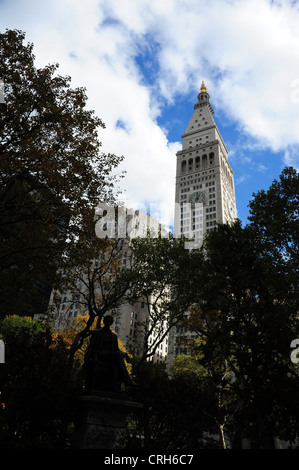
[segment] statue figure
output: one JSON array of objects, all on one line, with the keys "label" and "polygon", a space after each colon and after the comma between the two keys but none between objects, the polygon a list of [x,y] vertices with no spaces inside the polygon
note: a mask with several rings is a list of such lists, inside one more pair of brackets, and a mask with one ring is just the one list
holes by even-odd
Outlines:
[{"label": "statue figure", "polygon": [[92,390],[113,392],[120,393],[122,383],[128,386],[134,384],[130,377],[125,364],[124,359],[129,360],[128,354],[119,351],[117,335],[110,330],[113,320],[113,316],[107,315],[103,319],[104,323],[104,327],[93,331],[89,346],[86,352],[84,366],[86,378],[85,390],[86,394],[90,394]]}]

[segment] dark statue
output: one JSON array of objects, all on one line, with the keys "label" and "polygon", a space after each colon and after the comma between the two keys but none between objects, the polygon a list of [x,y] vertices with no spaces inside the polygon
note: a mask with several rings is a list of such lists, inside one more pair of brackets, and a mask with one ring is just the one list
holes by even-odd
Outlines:
[{"label": "dark statue", "polygon": [[104,323],[104,327],[93,331],[91,337],[89,345],[85,355],[84,369],[86,377],[85,391],[87,395],[94,391],[104,391],[120,393],[122,384],[129,386],[134,384],[130,377],[125,364],[124,359],[129,360],[128,355],[120,351],[118,345],[118,340],[117,335],[110,330],[113,320],[113,316],[107,315],[103,319]]}]

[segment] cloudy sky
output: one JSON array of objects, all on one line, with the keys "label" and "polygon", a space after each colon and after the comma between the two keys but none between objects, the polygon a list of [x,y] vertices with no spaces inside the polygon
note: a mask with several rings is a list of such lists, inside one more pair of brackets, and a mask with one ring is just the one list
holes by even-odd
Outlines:
[{"label": "cloudy sky", "polygon": [[176,154],[181,147],[181,137],[191,117],[201,82],[205,81],[215,113],[215,119],[229,152],[229,161],[234,171],[238,216],[245,224],[248,214],[248,204],[253,192],[267,188],[286,165],[299,166],[299,2],[289,0],[36,0],[0,0],[0,31],[7,29],[20,29],[26,33],[26,41],[33,42],[37,66],[42,67],[50,63],[60,63],[59,74],[72,76],[72,87],[82,86],[87,88],[88,104],[105,123],[106,129],[100,131],[103,151],[124,155],[125,159],[119,171],[126,170],[126,177],[122,181],[123,199],[129,207],[144,208],[150,205],[168,208],[173,214]]}]

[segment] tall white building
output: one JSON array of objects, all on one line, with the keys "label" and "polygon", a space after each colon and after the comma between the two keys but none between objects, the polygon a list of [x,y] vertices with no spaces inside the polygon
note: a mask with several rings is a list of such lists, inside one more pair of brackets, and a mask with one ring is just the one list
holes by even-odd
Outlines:
[{"label": "tall white building", "polygon": [[[194,112],[182,137],[182,150],[177,152],[175,204],[175,233],[177,237],[184,236],[196,241],[187,242],[187,248],[198,248],[201,244],[205,234],[215,228],[217,224],[232,223],[237,216],[233,171],[228,160],[228,152],[214,119],[214,111],[210,103],[210,96],[203,81],[202,83],[197,102],[194,106]],[[179,344],[179,339],[183,336],[190,338],[195,335],[178,326],[171,331],[169,338],[169,352],[167,360],[168,364],[172,363],[174,357],[187,351],[186,347]]]},{"label": "tall white building", "polygon": [[203,81],[197,102],[194,106],[194,111],[189,123],[182,137],[182,150],[177,152],[175,204],[175,230],[176,236],[184,236],[201,240],[205,234],[219,223],[230,223],[237,217],[234,184],[234,174],[228,160],[228,151],[218,129],[213,116],[214,112],[209,100],[210,96]]},{"label": "tall white building", "polygon": [[[176,184],[175,199],[175,222],[174,231],[176,236],[185,236],[189,238],[195,238],[200,243],[205,233],[216,227],[217,223],[231,223],[236,217],[236,207],[233,171],[228,161],[228,152],[215,122],[213,109],[209,101],[210,96],[203,82],[194,108],[194,112],[182,137],[182,150],[177,152]],[[131,305],[125,302],[117,308],[110,311],[115,320],[113,327],[122,342],[138,355],[142,352],[145,327],[149,331],[151,318],[149,305],[143,298]],[[132,211],[129,216],[126,212],[123,220],[126,221],[129,237],[120,225],[122,218],[119,212],[117,220],[112,215],[106,223],[102,218],[96,225],[96,231],[97,235],[108,233],[117,239],[120,235],[125,237],[118,243],[123,244],[122,251],[121,266],[126,266],[130,250],[130,238],[137,236],[144,236],[150,227],[154,237],[162,228],[159,223],[148,215],[139,211]],[[69,291],[59,293],[60,302],[55,313],[55,327],[59,329],[64,328],[76,317],[83,314],[87,309],[83,299]],[[182,333],[180,327],[176,327],[170,334],[165,336],[159,347],[155,349],[153,361],[164,361],[167,357],[169,365],[175,356],[186,351],[177,346],[176,338]],[[156,338],[161,335],[161,331],[154,330],[149,339],[149,343],[154,346]],[[78,292],[84,292],[84,280],[80,280],[83,286],[78,286]],[[53,299],[57,292],[53,291],[50,302],[53,306]],[[198,244],[191,242],[190,248],[196,248]],[[95,259],[95,264],[101,261]]]}]

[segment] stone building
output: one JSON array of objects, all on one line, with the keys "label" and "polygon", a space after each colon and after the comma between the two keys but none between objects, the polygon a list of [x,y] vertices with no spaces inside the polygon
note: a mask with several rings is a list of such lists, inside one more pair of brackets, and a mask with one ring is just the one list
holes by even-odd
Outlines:
[{"label": "stone building", "polygon": [[[145,334],[151,329],[151,298],[147,299],[140,299],[132,304],[128,303],[122,303],[117,307],[105,312],[113,316],[114,320],[112,327],[123,344],[135,355],[139,356],[143,353]],[[70,327],[75,319],[88,311],[87,299],[88,291],[88,283],[83,273],[79,274],[74,290],[52,290],[49,304],[49,308],[52,312],[53,324],[57,331]],[[116,248],[115,252],[119,258],[118,262],[119,268],[129,268],[131,260],[130,245],[132,239],[136,237],[145,237],[150,229],[152,238],[156,236],[162,229],[164,236],[168,236],[165,230],[158,221],[141,211],[130,209],[122,212],[126,217],[126,227],[121,227],[121,232],[125,237],[113,239],[113,243]],[[109,220],[103,219],[102,224],[95,228],[98,235],[108,233],[114,237],[119,233],[118,226],[119,218],[112,215]],[[166,361],[168,349],[168,337],[166,336],[150,358],[155,362]],[[96,270],[102,263],[106,264],[105,253],[101,253],[101,257],[92,262]],[[153,331],[148,338],[149,346],[154,345],[157,335],[162,333]],[[112,274],[108,266],[105,276],[117,276],[117,271]],[[97,296],[103,295],[98,285],[97,290]],[[105,225],[109,225],[109,232],[102,230]],[[110,257],[109,252],[106,257]]]},{"label": "stone building", "polygon": [[[182,150],[177,152],[175,201],[175,225],[174,230],[177,237],[183,236],[194,240],[185,244],[186,248],[198,248],[201,244],[206,233],[215,228],[217,224],[232,223],[237,216],[233,171],[228,160],[228,152],[214,119],[214,111],[210,103],[210,96],[203,81],[202,83],[197,102],[194,106],[194,111],[185,131],[182,137]],[[169,352],[167,361],[170,365],[176,355],[188,352],[186,347],[180,346],[179,339],[183,336],[190,338],[193,334],[178,326],[171,331],[169,338]]]},{"label": "stone building", "polygon": [[175,232],[177,236],[182,235],[202,241],[205,234],[215,227],[217,223],[231,223],[237,216],[234,183],[234,174],[228,160],[228,152],[213,117],[214,112],[209,100],[210,96],[203,82],[198,96],[198,100],[194,107],[194,111],[189,123],[182,137],[182,150],[177,152],[175,199]]},{"label": "stone building", "polygon": [[[187,248],[197,248],[202,242],[204,235],[217,226],[217,223],[232,223],[237,216],[234,183],[234,174],[228,159],[228,151],[217,127],[214,117],[214,111],[210,103],[210,96],[203,81],[202,83],[197,102],[194,106],[194,111],[182,137],[182,148],[176,155],[175,209],[174,220],[174,235],[178,237],[184,236],[192,240]],[[150,319],[149,304],[143,298],[131,305],[127,303],[122,304],[108,312],[115,318],[113,328],[123,343],[136,355],[140,355],[143,347],[145,329],[150,327]],[[130,247],[130,240],[136,236],[144,236],[150,227],[153,232],[153,237],[161,228],[161,224],[147,213],[131,210],[125,211],[125,220],[130,230],[129,235],[117,240],[122,246],[121,266],[125,266],[129,259]],[[86,306],[80,297],[70,292],[60,292],[60,302],[55,312],[54,319],[55,326],[58,330],[67,326],[72,320],[86,311]],[[177,340],[182,334],[191,336],[191,333],[184,331],[178,326],[172,330],[155,350],[152,360],[171,364],[176,355],[186,352],[185,348],[179,346]],[[96,233],[110,233],[112,237],[116,237],[124,233],[123,228],[118,225],[120,218],[114,220],[113,214],[107,222],[108,232],[104,232],[104,224],[96,228]],[[149,339],[149,343],[154,345],[157,334],[161,334],[162,329],[158,332],[153,331]],[[50,300],[50,306],[57,292],[53,291]],[[78,291],[82,291],[83,285],[78,287]],[[124,215],[123,208],[118,213]]]}]

